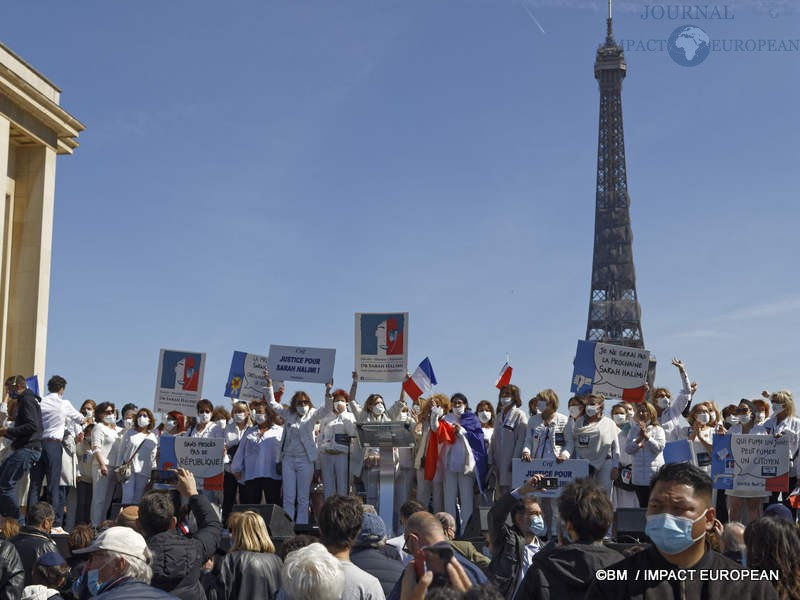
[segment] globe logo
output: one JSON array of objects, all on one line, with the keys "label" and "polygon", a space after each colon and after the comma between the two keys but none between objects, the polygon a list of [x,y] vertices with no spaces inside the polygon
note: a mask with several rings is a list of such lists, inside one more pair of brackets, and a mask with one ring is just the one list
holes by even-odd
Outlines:
[{"label": "globe logo", "polygon": [[695,26],[681,26],[673,31],[668,40],[668,51],[670,56],[677,64],[687,67],[693,67],[698,65],[705,61],[710,52],[710,39],[705,31]]}]

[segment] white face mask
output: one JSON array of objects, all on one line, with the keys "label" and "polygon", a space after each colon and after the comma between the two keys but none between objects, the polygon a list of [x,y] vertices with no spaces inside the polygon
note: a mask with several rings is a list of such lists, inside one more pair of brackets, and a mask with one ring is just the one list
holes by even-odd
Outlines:
[{"label": "white face mask", "polygon": [[581,411],[581,407],[577,406],[573,406],[568,408],[570,416],[574,419],[578,417],[580,415]]},{"label": "white face mask", "polygon": [[540,413],[548,408],[548,402],[543,400],[541,400],[537,402],[538,411],[539,409]]},{"label": "white face mask", "polygon": [[783,411],[783,405],[784,404],[772,402],[771,405],[773,414],[775,414],[779,413]]},{"label": "white face mask", "polygon": [[267,419],[266,414],[260,413],[256,413],[254,416],[255,421],[257,424],[261,424],[265,423]]},{"label": "white face mask", "polygon": [[87,409],[83,411],[83,414],[85,418],[89,418],[93,417],[94,413],[94,411],[90,409]]},{"label": "white face mask", "polygon": [[125,430],[131,429],[133,426],[133,419],[129,418],[124,420],[123,425]]},{"label": "white face mask", "polygon": [[747,414],[743,415],[739,415],[739,422],[744,425],[749,424],[751,420],[751,416],[750,414]]},{"label": "white face mask", "polygon": [[209,413],[199,413],[197,416],[197,422],[201,424],[205,424],[210,422],[211,420],[211,414]]},{"label": "white face mask", "polygon": [[595,405],[587,405],[585,408],[585,412],[587,416],[592,417],[596,416],[598,414],[599,410],[599,406]]},{"label": "white face mask", "polygon": [[463,406],[453,407],[452,412],[456,415],[460,416],[464,414],[466,408],[462,405]]},{"label": "white face mask", "polygon": [[335,402],[334,403],[334,408],[337,413],[342,413],[345,411],[346,407],[346,403],[343,401],[337,401]]},{"label": "white face mask", "polygon": [[481,423],[485,424],[489,422],[491,419],[491,412],[487,411],[481,411],[478,413],[478,417]]},{"label": "white face mask", "polygon": [[385,412],[385,406],[381,403],[377,404],[375,404],[372,409],[372,413],[376,416],[380,416],[384,414]]},{"label": "white face mask", "polygon": [[738,424],[740,421],[740,417],[736,415],[732,415],[728,417],[728,421],[732,424]]},{"label": "white face mask", "polygon": [[104,423],[109,424],[113,424],[115,423],[115,419],[114,415],[108,414],[110,415],[104,415],[103,419]]},{"label": "white face mask", "polygon": [[224,419],[218,419],[216,422],[219,428],[225,428],[227,425],[227,421]]},{"label": "white face mask", "polygon": [[710,416],[706,413],[698,413],[696,418],[700,423],[705,425],[706,423],[707,425],[710,420]]},{"label": "white face mask", "polygon": [[763,423],[766,419],[766,413],[764,412],[758,412],[758,423]]},{"label": "white face mask", "polygon": [[635,415],[636,414],[632,411],[627,411],[627,416],[629,421],[631,421],[634,419]]},{"label": "white face mask", "polygon": [[236,423],[243,423],[245,422],[247,417],[245,413],[234,413],[233,417]]},{"label": "white face mask", "polygon": [[512,402],[513,401],[512,397],[506,397],[508,396],[504,397],[501,397],[500,400],[502,406],[509,406]]},{"label": "white face mask", "polygon": [[657,404],[660,408],[665,409],[669,407],[670,403],[670,399],[666,397],[661,397],[657,400]]},{"label": "white face mask", "polygon": [[298,405],[296,408],[297,413],[301,416],[304,416],[308,411],[308,406],[304,404],[305,405]]},{"label": "white face mask", "polygon": [[612,417],[614,421],[617,425],[622,425],[627,422],[627,414],[614,413]]},{"label": "white face mask", "polygon": [[142,415],[137,418],[137,423],[139,427],[143,428],[147,427],[150,423],[150,421],[149,417]]},{"label": "white face mask", "polygon": [[171,430],[175,428],[177,423],[175,420],[168,419],[166,422],[166,429]]}]

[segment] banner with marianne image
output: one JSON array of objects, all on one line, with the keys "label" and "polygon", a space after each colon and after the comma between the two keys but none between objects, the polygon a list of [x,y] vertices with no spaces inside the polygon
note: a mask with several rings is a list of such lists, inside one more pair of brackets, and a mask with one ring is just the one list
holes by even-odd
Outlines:
[{"label": "banner with marianne image", "polygon": [[161,349],[158,360],[156,390],[154,406],[156,412],[180,411],[185,414],[194,414],[196,404],[202,397],[202,386],[205,367],[205,353],[196,352]]},{"label": "banner with marianne image", "polygon": [[268,361],[270,376],[276,380],[318,383],[325,383],[332,380],[335,360],[335,349],[270,345]]},{"label": "banner with marianne image", "polygon": [[360,381],[377,382],[402,382],[407,372],[408,312],[404,313],[355,313],[355,370],[358,374]]},{"label": "banner with marianne image", "polygon": [[586,478],[589,474],[589,461],[584,459],[570,459],[559,463],[554,459],[534,459],[529,462],[518,459],[512,459],[512,477],[511,488],[515,489],[520,486],[531,477],[537,474],[541,474],[547,477],[554,477],[558,479],[558,488],[545,491],[535,494],[542,497],[555,498],[560,496],[562,489],[579,478]]},{"label": "banner with marianne image", "polygon": [[576,394],[601,393],[608,398],[619,398],[624,401],[641,402],[645,395],[645,383],[648,371],[650,355],[649,351],[622,346],[579,340],[575,358],[573,376],[570,391]]},{"label": "banner with marianne image", "polygon": [[[266,376],[265,371],[268,367],[268,357],[239,351],[234,351],[224,395],[232,399],[237,399],[247,402],[261,400],[266,388]],[[278,388],[277,382],[273,382],[273,387]]]},{"label": "banner with marianne image", "polygon": [[165,435],[160,437],[159,460],[159,470],[164,471],[180,468],[188,469],[194,475],[198,488],[208,490],[223,490],[223,482],[224,438],[199,438]]},{"label": "banner with marianne image", "polygon": [[737,435],[723,435],[715,434],[712,447],[711,475],[716,489],[763,492],[766,496],[769,492],[789,491],[789,441],[786,436],[780,438],[764,435],[741,434]]}]

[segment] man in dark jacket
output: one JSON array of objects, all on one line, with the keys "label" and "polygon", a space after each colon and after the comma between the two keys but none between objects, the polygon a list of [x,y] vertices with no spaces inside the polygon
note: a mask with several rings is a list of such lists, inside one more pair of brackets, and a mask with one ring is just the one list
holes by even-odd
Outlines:
[{"label": "man in dark jacket", "polygon": [[8,437],[12,442],[13,453],[0,465],[0,516],[20,519],[20,514],[16,486],[17,482],[24,472],[28,472],[40,458],[42,445],[42,420],[39,402],[41,399],[32,390],[28,389],[25,377],[17,374],[6,381],[6,391],[10,397],[17,400],[14,427],[0,429],[0,437]]},{"label": "man in dark jacket", "polygon": [[616,551],[603,545],[602,541],[611,526],[613,518],[613,508],[605,490],[587,480],[580,480],[564,488],[557,502],[558,514],[561,521],[558,544],[548,544],[534,556],[531,564],[515,597],[518,600],[563,600],[567,598],[582,598],[595,576],[595,572],[623,559],[623,555]]},{"label": "man in dark jacket", "polygon": [[[496,586],[506,599],[511,600],[520,584],[532,559],[541,547],[537,534],[542,535],[546,532],[541,507],[532,497],[534,493],[542,491],[539,486],[544,475],[534,475],[520,487],[506,494],[494,503],[488,514],[489,533],[492,551],[492,556],[488,569],[489,580]],[[506,525],[506,518],[511,515],[512,526]]]},{"label": "man in dark jacket", "polygon": [[22,527],[19,533],[10,540],[19,554],[25,573],[25,585],[31,585],[32,570],[38,558],[45,553],[52,552],[58,553],[58,549],[54,541],[49,534],[55,519],[55,514],[51,505],[45,502],[39,502],[28,509],[26,517],[26,526]]},{"label": "man in dark jacket", "polygon": [[653,546],[610,566],[615,573],[625,573],[626,580],[594,579],[584,600],[598,600],[624,598],[634,600],[671,600],[683,598],[706,598],[716,600],[777,600],[777,593],[768,580],[752,580],[752,571],[741,572],[745,567],[712,550],[706,543],[707,534],[715,528],[716,513],[712,503],[712,480],[702,469],[688,463],[664,465],[653,479],[647,514],[646,534],[653,542]]},{"label": "man in dark jacket", "polygon": [[157,491],[146,494],[139,505],[139,526],[153,555],[153,575],[151,584],[184,600],[202,600],[207,597],[200,582],[201,570],[207,558],[215,553],[221,537],[221,523],[209,501],[203,496],[198,494],[194,477],[188,470],[178,469],[176,488],[181,496],[188,499],[190,509],[197,522],[198,529],[190,538],[176,529],[177,521],[174,504],[169,493]]},{"label": "man in dark jacket", "polygon": [[396,549],[386,544],[386,527],[380,516],[369,513],[363,513],[362,527],[357,539],[350,551],[350,561],[359,568],[377,577],[384,591],[385,596],[389,596],[396,582],[401,578],[404,566]]},{"label": "man in dark jacket", "polygon": [[25,584],[25,575],[23,566],[18,553],[13,544],[6,540],[0,539],[0,600],[17,600],[21,597]]}]

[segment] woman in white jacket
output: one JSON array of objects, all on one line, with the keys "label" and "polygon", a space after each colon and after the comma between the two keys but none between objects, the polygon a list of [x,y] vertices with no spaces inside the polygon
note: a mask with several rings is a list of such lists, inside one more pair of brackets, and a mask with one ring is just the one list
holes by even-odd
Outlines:
[{"label": "woman in white jacket", "polygon": [[[342,389],[336,389],[332,395],[333,412],[321,420],[318,441],[319,459],[322,475],[325,500],[332,495],[349,495],[349,480],[350,466],[348,462],[348,455],[352,459],[353,452],[351,447],[352,439],[356,437],[355,416],[347,410],[349,395]],[[326,391],[326,398],[332,385],[328,384]],[[360,453],[360,447],[355,453]]]},{"label": "woman in white jacket", "polygon": [[604,488],[610,496],[613,482],[618,475],[619,453],[618,428],[610,418],[603,416],[605,397],[601,394],[589,394],[582,399],[584,415],[575,419],[573,432],[576,458],[588,459],[590,467],[590,476],[596,484]]},{"label": "woman in white jacket", "polygon": [[151,472],[156,467],[156,456],[158,448],[158,440],[153,431],[155,420],[153,413],[148,408],[141,408],[136,414],[133,427],[125,432],[121,445],[119,464],[130,462],[131,470],[131,477],[126,481],[122,482],[122,506],[134,505],[139,503],[149,481]]},{"label": "woman in white jacket", "polygon": [[653,405],[647,402],[643,402],[636,407],[635,419],[632,423],[625,450],[632,457],[632,479],[639,502],[640,507],[645,509],[648,505],[651,487],[650,483],[652,478],[664,464],[663,452],[666,442],[665,432],[659,424],[657,411]]}]

